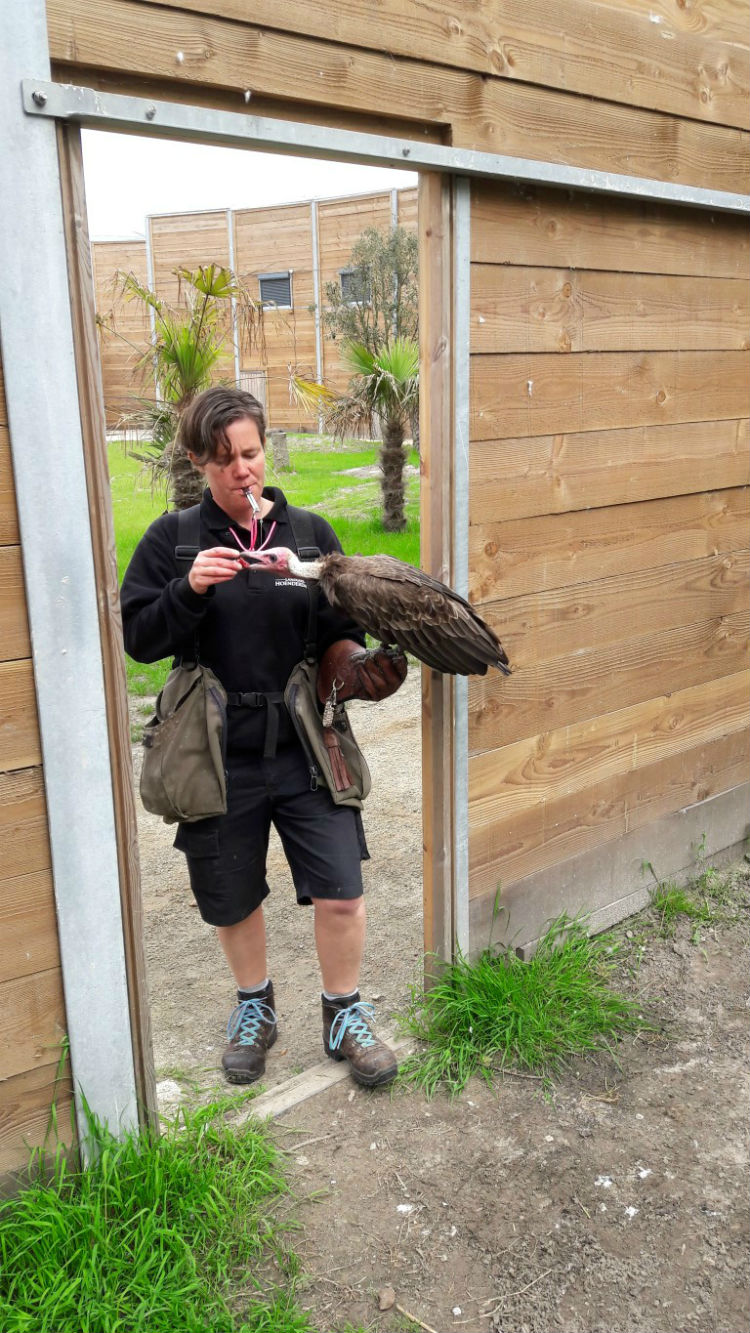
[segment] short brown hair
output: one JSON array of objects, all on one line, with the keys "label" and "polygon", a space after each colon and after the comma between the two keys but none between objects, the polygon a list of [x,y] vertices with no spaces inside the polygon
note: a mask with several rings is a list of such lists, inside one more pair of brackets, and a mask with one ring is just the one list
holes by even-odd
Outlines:
[{"label": "short brown hair", "polygon": [[178,442],[203,465],[210,461],[223,463],[230,452],[229,442],[226,435],[226,428],[237,420],[248,419],[256,424],[262,445],[265,445],[266,424],[263,406],[252,394],[231,386],[214,386],[200,393],[190,402],[181,415],[178,430]]}]

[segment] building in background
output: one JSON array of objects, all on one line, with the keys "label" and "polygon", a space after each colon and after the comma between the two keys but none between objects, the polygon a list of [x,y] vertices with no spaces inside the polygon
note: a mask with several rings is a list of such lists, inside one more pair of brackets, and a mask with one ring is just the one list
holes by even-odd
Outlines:
[{"label": "building in background", "polygon": [[149,396],[153,387],[137,368],[139,356],[147,347],[150,333],[149,312],[141,303],[117,296],[117,273],[131,272],[171,304],[180,304],[178,269],[216,263],[230,268],[245,281],[251,295],[265,302],[263,347],[251,346],[228,335],[216,376],[241,384],[264,403],[271,428],[316,429],[318,420],[292,402],[289,391],[290,368],[304,378],[341,390],[347,385],[336,342],[326,336],[318,320],[327,282],[348,282],[351,250],[362,232],[371,227],[384,231],[397,224],[417,232],[417,188],[241,210],[222,209],[147,217],[145,240],[105,241],[92,243],[95,285],[105,408],[108,427],[114,428],[137,396]]}]

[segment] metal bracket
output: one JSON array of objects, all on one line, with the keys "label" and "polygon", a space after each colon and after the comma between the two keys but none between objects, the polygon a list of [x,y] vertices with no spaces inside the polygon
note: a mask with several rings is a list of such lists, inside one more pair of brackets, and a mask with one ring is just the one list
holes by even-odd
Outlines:
[{"label": "metal bracket", "polygon": [[153,136],[256,149],[360,163],[494,178],[731,213],[750,213],[750,196],[589,169],[384,136],[321,127],[207,108],[105,93],[84,87],[27,79],[22,81],[23,107],[29,115],[49,117],[101,130],[139,132]]}]

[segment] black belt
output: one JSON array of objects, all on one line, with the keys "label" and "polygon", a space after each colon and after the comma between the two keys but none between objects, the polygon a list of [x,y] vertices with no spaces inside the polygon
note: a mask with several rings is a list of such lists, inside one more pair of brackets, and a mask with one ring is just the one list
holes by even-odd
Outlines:
[{"label": "black belt", "polygon": [[276,755],[279,729],[280,706],[284,701],[284,695],[282,691],[276,692],[236,692],[227,694],[227,704],[237,707],[262,708],[267,707],[267,716],[263,757],[272,758]]}]

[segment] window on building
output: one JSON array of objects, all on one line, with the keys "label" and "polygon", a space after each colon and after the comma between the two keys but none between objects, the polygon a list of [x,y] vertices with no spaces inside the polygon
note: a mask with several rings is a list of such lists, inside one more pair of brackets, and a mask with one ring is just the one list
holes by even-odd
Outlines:
[{"label": "window on building", "polygon": [[292,308],[292,271],[259,274],[259,286],[261,303],[265,306],[274,306],[278,308]]},{"label": "window on building", "polygon": [[348,268],[339,271],[342,299],[349,304],[369,304],[371,300],[371,286],[369,280],[363,270],[359,268]]}]

